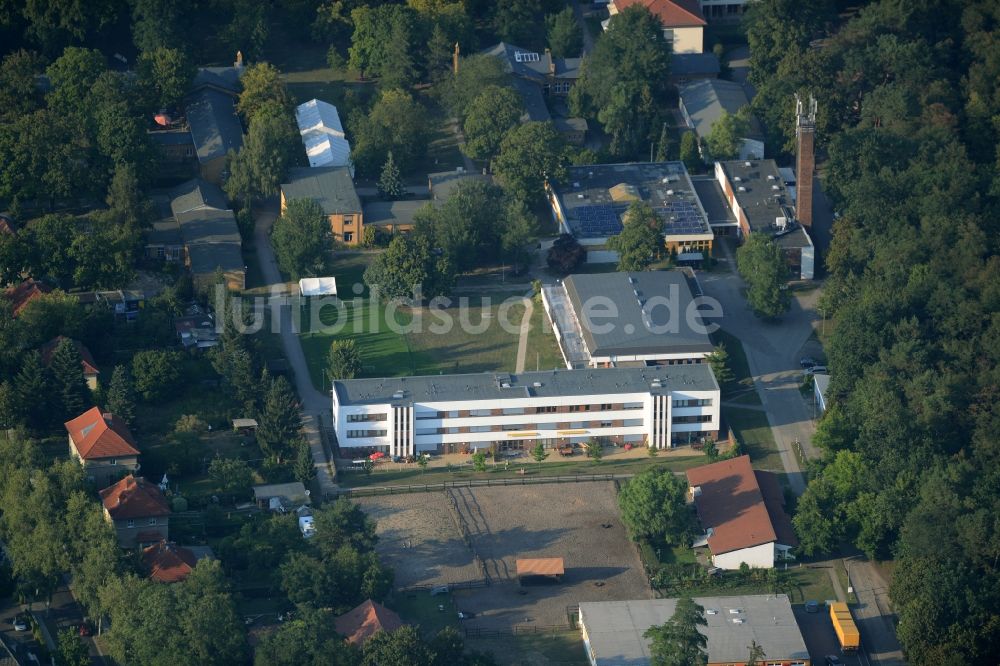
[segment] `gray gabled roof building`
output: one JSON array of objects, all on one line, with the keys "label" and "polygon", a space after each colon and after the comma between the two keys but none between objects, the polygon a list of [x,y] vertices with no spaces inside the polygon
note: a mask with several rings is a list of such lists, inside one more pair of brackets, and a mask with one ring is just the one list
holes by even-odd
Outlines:
[{"label": "gray gabled roof building", "polygon": [[284,201],[296,199],[311,199],[317,201],[327,215],[361,212],[362,208],[360,200],[356,192],[349,168],[345,166],[334,167],[302,167],[289,169],[287,177],[288,182],[280,185]]},{"label": "gray gabled roof building", "polygon": [[233,102],[233,97],[216,89],[204,87],[187,98],[186,114],[198,160],[203,164],[225,157],[230,150],[237,151],[242,147],[243,130]]}]

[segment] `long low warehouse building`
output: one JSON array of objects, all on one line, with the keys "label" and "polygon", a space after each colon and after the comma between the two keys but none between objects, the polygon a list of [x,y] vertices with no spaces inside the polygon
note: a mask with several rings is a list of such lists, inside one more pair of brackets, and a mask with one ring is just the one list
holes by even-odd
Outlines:
[{"label": "long low warehouse building", "polygon": [[333,382],[332,398],[333,418],[339,448],[360,453],[379,451],[398,457],[428,451],[452,453],[496,446],[501,450],[531,449],[539,442],[550,448],[597,438],[618,444],[646,445],[661,449],[718,437],[720,417],[720,390],[708,364],[676,366],[567,370],[515,374],[489,373],[346,380]]}]

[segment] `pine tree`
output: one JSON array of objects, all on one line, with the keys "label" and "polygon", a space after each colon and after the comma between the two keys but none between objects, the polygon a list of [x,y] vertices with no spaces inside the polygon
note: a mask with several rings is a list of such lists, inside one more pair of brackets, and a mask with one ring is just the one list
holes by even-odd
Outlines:
[{"label": "pine tree", "polygon": [[133,382],[126,367],[120,365],[115,367],[108,387],[105,394],[105,405],[107,410],[131,426],[134,422],[136,397]]},{"label": "pine tree", "polygon": [[28,428],[34,430],[41,430],[51,423],[52,417],[50,410],[50,383],[39,353],[33,350],[25,354],[22,363],[21,368],[14,380],[14,388],[18,414]]},{"label": "pine tree", "polygon": [[299,440],[293,471],[295,478],[302,483],[307,485],[315,478],[316,474],[315,465],[309,445],[306,442]]},{"label": "pine tree", "polygon": [[264,401],[263,408],[258,420],[257,440],[262,450],[269,456],[275,458],[279,464],[282,459],[289,451],[293,442],[297,440],[301,419],[295,395],[284,377],[278,377],[270,383]]},{"label": "pine tree", "polygon": [[92,402],[92,397],[83,372],[81,355],[73,341],[67,338],[62,338],[53,352],[49,368],[56,399],[59,404],[59,416],[63,421],[67,421],[81,414]]},{"label": "pine tree", "polygon": [[400,176],[400,171],[394,160],[391,149],[388,153],[387,158],[382,168],[381,174],[377,184],[377,188],[380,195],[384,198],[392,200],[400,198],[403,193],[403,188]]}]

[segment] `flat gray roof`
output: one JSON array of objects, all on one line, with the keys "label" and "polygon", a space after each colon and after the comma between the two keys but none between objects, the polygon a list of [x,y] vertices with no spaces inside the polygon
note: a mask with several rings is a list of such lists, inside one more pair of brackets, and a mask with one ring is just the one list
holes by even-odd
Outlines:
[{"label": "flat gray roof", "polygon": [[728,204],[721,186],[715,179],[708,176],[696,176],[691,178],[694,188],[707,216],[710,225],[735,225],[737,221]]},{"label": "flat gray roof", "polygon": [[796,225],[793,229],[784,233],[778,233],[774,235],[773,240],[780,248],[787,249],[804,248],[813,247],[813,244],[807,232],[803,227]]},{"label": "flat gray roof", "polygon": [[671,76],[687,76],[708,74],[713,75],[719,75],[721,67],[718,57],[714,53],[709,52],[705,53],[680,53],[671,55],[670,70]]},{"label": "flat gray roof", "polygon": [[[606,356],[669,353],[688,353],[711,352],[713,347],[707,334],[696,332],[689,324],[685,315],[694,298],[684,273],[677,271],[650,271],[652,272],[588,274],[571,275],[562,281],[580,326],[582,335],[592,356]],[[606,316],[609,307],[604,303],[614,303],[618,316],[612,319]],[[653,332],[669,324],[675,326],[668,332]],[[603,327],[609,328],[608,332],[599,332]],[[592,312],[593,322],[586,314]]]},{"label": "flat gray roof", "polygon": [[764,160],[737,160],[723,161],[719,163],[724,175],[730,184],[737,202],[746,216],[751,231],[765,231],[772,232],[776,230],[775,221],[777,217],[784,217],[791,222],[795,216],[791,198],[774,160]]},{"label": "flat gray roof", "polygon": [[568,167],[565,181],[551,185],[562,205],[568,226],[576,237],[602,238],[617,234],[622,230],[622,215],[633,201],[640,200],[649,204],[661,219],[665,236],[711,235],[711,230],[686,169],[681,161],[653,163],[599,164]]},{"label": "flat gray roof", "polygon": [[[809,660],[809,654],[793,614],[788,597],[782,594],[711,597],[697,597],[693,600],[705,609],[707,625],[698,628],[707,638],[708,663],[743,663],[747,657],[749,644],[754,640],[766,651],[766,662],[788,660]],[[642,636],[651,626],[661,625],[670,619],[675,610],[677,598],[628,601],[580,602],[581,621],[585,629],[598,666],[637,666],[650,663],[649,641]]]},{"label": "flat gray roof", "polygon": [[297,199],[312,199],[318,202],[326,214],[359,213],[363,210],[354,186],[348,166],[337,166],[335,167],[301,167],[289,169],[288,174],[289,183],[282,183],[281,188],[286,200]]},{"label": "flat gray roof", "polygon": [[[678,90],[681,102],[690,119],[698,136],[704,138],[708,136],[712,127],[722,116],[724,112],[734,116],[742,107],[749,105],[749,100],[744,90],[739,84],[729,81],[717,79],[703,79],[680,86]],[[759,122],[751,115],[749,138],[763,138]]]},{"label": "flat gray roof", "polygon": [[341,405],[410,404],[417,402],[470,401],[491,401],[537,397],[583,396],[606,394],[645,393],[664,395],[676,390],[710,391],[719,389],[708,364],[689,364],[685,365],[631,368],[560,370],[519,373],[486,373],[341,380],[332,384]]}]

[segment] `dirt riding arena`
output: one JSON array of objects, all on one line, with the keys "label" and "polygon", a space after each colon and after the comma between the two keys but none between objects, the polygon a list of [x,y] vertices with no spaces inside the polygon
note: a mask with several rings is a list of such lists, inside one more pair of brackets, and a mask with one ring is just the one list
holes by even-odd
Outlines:
[{"label": "dirt riding arena", "polygon": [[[612,481],[522,486],[462,488],[440,493],[364,498],[357,501],[379,521],[380,550],[397,570],[397,587],[452,581],[480,578],[472,554],[461,537],[460,525],[467,530],[472,548],[484,562],[490,586],[453,592],[457,609],[475,614],[463,623],[469,628],[508,630],[515,625],[553,626],[567,624],[567,608],[583,601],[644,599],[652,596],[634,546],[630,544],[618,516],[615,490]],[[561,582],[535,581],[517,582],[515,561],[519,558],[563,557],[566,573]],[[392,540],[411,539],[402,551]]]},{"label": "dirt riding arena", "polygon": [[482,575],[474,563],[472,553],[464,542],[453,518],[444,493],[436,492],[360,498],[355,500],[367,514],[377,521],[378,551],[383,560],[395,569],[395,584],[398,589],[421,585],[432,586],[481,579]]}]

